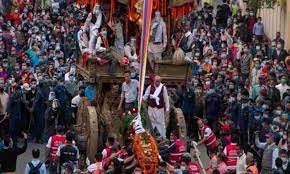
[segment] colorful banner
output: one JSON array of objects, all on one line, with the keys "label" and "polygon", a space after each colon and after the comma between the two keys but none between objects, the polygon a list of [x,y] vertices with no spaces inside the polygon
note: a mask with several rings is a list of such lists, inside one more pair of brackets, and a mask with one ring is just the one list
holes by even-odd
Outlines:
[{"label": "colorful banner", "polygon": [[144,0],[143,6],[142,25],[141,43],[140,50],[139,59],[140,57],[140,64],[139,79],[139,83],[138,102],[138,110],[140,116],[140,113],[142,102],[143,93],[145,80],[146,73],[147,55],[149,40],[150,31],[151,21],[151,17],[153,4],[153,0]]}]

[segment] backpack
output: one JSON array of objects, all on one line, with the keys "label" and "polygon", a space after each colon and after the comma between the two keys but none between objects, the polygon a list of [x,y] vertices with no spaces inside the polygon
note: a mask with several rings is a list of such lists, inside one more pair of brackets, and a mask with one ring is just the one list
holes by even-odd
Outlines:
[{"label": "backpack", "polygon": [[29,173],[30,174],[40,174],[40,169],[43,163],[40,162],[36,165],[38,166],[35,166],[31,163],[33,162],[29,162],[28,164],[30,168]]}]

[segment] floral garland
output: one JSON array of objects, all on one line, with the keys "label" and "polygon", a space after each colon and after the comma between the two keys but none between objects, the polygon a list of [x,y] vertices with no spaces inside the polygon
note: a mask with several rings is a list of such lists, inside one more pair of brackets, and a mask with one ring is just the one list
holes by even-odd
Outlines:
[{"label": "floral garland", "polygon": [[145,133],[139,134],[135,134],[133,140],[133,148],[136,154],[139,164],[143,171],[143,174],[153,174],[157,173],[156,169],[158,166],[159,159],[158,158],[158,151],[157,146],[153,137],[153,136],[146,132]]}]

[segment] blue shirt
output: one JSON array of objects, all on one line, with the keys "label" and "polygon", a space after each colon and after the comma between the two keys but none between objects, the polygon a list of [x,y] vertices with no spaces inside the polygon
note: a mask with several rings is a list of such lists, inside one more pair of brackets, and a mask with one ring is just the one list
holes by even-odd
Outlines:
[{"label": "blue shirt", "polygon": [[253,34],[257,35],[258,36],[263,36],[264,34],[264,25],[262,23],[258,23],[258,22],[254,24],[253,30]]},{"label": "blue shirt", "polygon": [[[46,168],[44,163],[43,162],[39,170],[40,174],[46,174]],[[33,165],[34,166],[36,167],[41,161],[37,159],[33,159],[31,162]],[[25,174],[29,174],[30,169],[29,164],[27,164],[25,170]]]},{"label": "blue shirt", "polygon": [[94,87],[90,85],[86,87],[85,90],[85,95],[88,99],[89,101],[93,101],[95,99],[96,95],[96,91],[95,87]]}]

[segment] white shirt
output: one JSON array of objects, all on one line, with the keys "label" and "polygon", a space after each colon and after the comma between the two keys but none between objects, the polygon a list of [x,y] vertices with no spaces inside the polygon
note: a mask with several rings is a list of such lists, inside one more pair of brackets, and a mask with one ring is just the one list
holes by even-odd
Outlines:
[{"label": "white shirt", "polygon": [[212,132],[212,131],[209,127],[205,129],[204,133],[204,137],[209,137]]},{"label": "white shirt", "polygon": [[244,152],[243,155],[240,157],[239,157],[237,161],[236,174],[243,174],[246,170],[247,167],[246,162],[246,155]]},{"label": "white shirt", "polygon": [[[165,109],[167,113],[169,110],[169,99],[167,89],[164,85],[163,90],[163,97],[165,105]],[[146,90],[144,96],[143,95],[143,100],[144,100],[146,101],[150,95],[151,88],[151,84]]]},{"label": "white shirt", "polygon": [[[96,163],[94,163],[90,165],[87,167],[87,170],[91,173],[93,173],[97,168],[97,167]],[[103,168],[101,164],[100,169],[104,169]]]},{"label": "white shirt", "polygon": [[[279,153],[279,152],[278,148],[277,148],[273,150],[272,155],[272,169],[276,168],[275,162],[278,157]],[[266,143],[261,143],[259,140],[259,138],[256,138],[255,141],[256,146],[261,149],[265,149],[266,145]],[[272,145],[268,146],[269,147]]]},{"label": "white shirt", "polygon": [[283,95],[287,90],[288,89],[290,88],[287,84],[284,85],[280,83],[281,84],[276,85],[276,88],[280,91],[281,101],[283,99]]},{"label": "white shirt", "polygon": [[80,95],[78,95],[74,97],[71,102],[71,107],[75,108],[78,107],[79,103],[81,99]]},{"label": "white shirt", "polygon": [[102,155],[102,159],[108,158],[106,157],[110,154],[107,154],[107,152],[106,147],[104,150],[103,148]]},{"label": "white shirt", "polygon": [[101,45],[103,42],[101,38],[102,37],[98,37],[97,39],[96,46],[95,45],[96,52],[102,52],[106,51],[106,48],[101,46]]},{"label": "white shirt", "polygon": [[[45,163],[42,163],[41,167],[39,168],[40,174],[46,174],[46,170]],[[33,165],[34,166],[36,167],[41,161],[37,159],[33,159],[31,162]],[[26,164],[25,171],[25,173],[23,174],[29,174],[30,170],[29,164]]]}]

